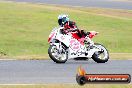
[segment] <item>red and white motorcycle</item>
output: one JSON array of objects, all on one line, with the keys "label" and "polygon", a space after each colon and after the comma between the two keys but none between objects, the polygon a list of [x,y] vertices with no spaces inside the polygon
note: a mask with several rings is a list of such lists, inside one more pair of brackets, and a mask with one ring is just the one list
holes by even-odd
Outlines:
[{"label": "red and white motorcycle", "polygon": [[[103,63],[107,62],[109,58],[109,54],[106,48],[101,44],[97,43],[93,43],[94,42],[91,40],[95,35],[99,34],[97,33],[99,32],[91,31],[89,35],[88,35],[84,38],[79,38],[76,32],[70,32],[66,34],[63,34],[61,31],[62,27],[58,28],[54,28],[49,36],[48,41],[50,45],[49,49],[48,50],[49,57],[55,62],[58,63],[64,63],[68,60],[66,59],[74,59],[79,60],[77,59],[82,60],[92,58],[95,62],[99,63]],[[89,45],[91,44],[87,41],[93,42],[92,46]]]}]

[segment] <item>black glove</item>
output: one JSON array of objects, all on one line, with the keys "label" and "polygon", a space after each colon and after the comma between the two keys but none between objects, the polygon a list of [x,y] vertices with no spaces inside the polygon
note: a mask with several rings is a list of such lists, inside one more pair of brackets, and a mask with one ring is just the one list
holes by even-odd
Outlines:
[{"label": "black glove", "polygon": [[60,29],[60,31],[62,34],[66,34],[64,30],[65,29]]}]

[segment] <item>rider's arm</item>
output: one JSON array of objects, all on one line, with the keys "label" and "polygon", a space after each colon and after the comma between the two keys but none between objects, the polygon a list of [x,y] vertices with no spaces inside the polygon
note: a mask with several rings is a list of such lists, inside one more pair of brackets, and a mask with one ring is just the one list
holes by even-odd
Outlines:
[{"label": "rider's arm", "polygon": [[71,21],[69,21],[69,24],[70,28],[75,28],[73,29],[78,28],[75,22]]}]

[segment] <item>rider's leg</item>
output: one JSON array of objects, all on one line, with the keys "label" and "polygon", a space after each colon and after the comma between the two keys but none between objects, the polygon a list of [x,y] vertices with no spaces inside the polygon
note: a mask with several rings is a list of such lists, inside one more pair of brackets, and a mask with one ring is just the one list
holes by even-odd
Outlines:
[{"label": "rider's leg", "polygon": [[81,39],[82,38],[84,37],[85,39],[84,43],[87,45],[85,46],[91,48],[93,46],[94,42],[89,38],[89,34],[91,33],[87,32],[83,31],[85,30],[78,30],[78,35]]},{"label": "rider's leg", "polygon": [[94,44],[94,43],[89,37],[89,32],[84,32],[85,34],[85,44],[86,44],[88,48],[92,48]]},{"label": "rider's leg", "polygon": [[81,39],[83,37],[81,31],[79,30],[77,30],[77,34]]}]

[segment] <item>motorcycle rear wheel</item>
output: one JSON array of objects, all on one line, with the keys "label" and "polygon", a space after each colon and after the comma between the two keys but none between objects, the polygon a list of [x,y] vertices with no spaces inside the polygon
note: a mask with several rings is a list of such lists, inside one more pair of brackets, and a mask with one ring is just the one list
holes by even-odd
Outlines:
[{"label": "motorcycle rear wheel", "polygon": [[[58,63],[65,63],[66,62],[68,58],[68,54],[64,48],[63,50],[63,54],[61,53],[60,55],[58,52],[57,54],[58,50],[55,45],[50,45],[50,46],[48,50],[49,57],[55,62]],[[53,53],[54,53],[54,54],[53,55]],[[60,57],[59,58],[59,56],[60,56]]]},{"label": "motorcycle rear wheel", "polygon": [[103,50],[103,52],[102,53],[98,52],[95,52],[92,57],[93,60],[98,63],[103,63],[107,62],[109,58],[109,54],[107,49],[101,44],[97,43],[95,43],[95,45]]}]

